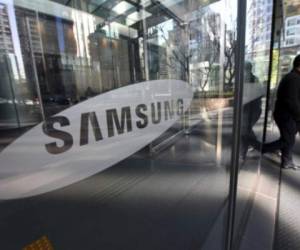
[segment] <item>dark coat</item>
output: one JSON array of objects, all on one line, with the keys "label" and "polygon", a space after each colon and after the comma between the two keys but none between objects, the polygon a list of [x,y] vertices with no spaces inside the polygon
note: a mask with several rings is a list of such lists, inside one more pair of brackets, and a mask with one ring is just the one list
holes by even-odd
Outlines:
[{"label": "dark coat", "polygon": [[280,116],[285,114],[286,113],[290,114],[293,119],[297,122],[300,122],[300,74],[297,70],[292,70],[292,71],[285,76],[284,76],[279,85],[277,92],[277,98],[275,106],[274,115]]}]

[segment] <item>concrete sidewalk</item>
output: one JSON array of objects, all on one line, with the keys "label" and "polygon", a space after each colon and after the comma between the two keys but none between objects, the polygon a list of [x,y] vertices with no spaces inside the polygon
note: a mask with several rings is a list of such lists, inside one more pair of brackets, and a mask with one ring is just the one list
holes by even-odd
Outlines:
[{"label": "concrete sidewalk", "polygon": [[[281,182],[279,196],[278,208],[277,219],[277,223],[275,232],[275,236],[274,249],[277,250],[296,250],[300,249],[300,170],[295,171],[295,170],[288,169],[281,171]],[[298,140],[295,146],[294,160],[299,166],[300,162],[300,143]]]}]

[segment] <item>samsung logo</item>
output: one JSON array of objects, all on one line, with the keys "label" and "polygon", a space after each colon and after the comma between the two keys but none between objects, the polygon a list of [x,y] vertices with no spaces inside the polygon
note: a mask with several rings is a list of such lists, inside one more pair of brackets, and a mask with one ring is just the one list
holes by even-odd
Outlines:
[{"label": "samsung logo", "polygon": [[157,80],[134,84],[101,94],[69,108],[49,118],[31,129],[8,146],[0,154],[0,199],[10,199],[33,196],[47,192],[69,185],[102,171],[128,157],[144,147],[161,135],[177,121],[180,120],[189,107],[193,96],[190,86],[185,82],[178,80]]},{"label": "samsung logo", "polygon": [[[137,129],[144,129],[149,125],[156,125],[166,121],[174,119],[175,115],[178,117],[183,115],[184,107],[184,99],[177,99],[176,101],[172,100],[169,100],[161,102],[154,102],[149,105],[145,104],[139,104],[133,107],[129,106],[122,107],[118,110],[117,108],[105,110],[104,120],[99,121],[96,111],[82,113],[80,117],[79,146],[83,146],[89,143],[89,133],[93,134],[95,141],[100,141],[104,139],[104,134],[101,127],[105,127],[105,137],[109,138],[118,135],[131,132]],[[71,149],[74,143],[73,136],[72,134],[53,128],[57,123],[60,127],[73,126],[67,116],[53,116],[43,123],[43,131],[47,136],[59,139],[63,142],[63,146],[59,146],[57,142],[46,143],[45,147],[48,153],[53,154],[61,154]],[[133,112],[138,119],[133,122]],[[99,125],[104,123],[104,126]]]}]

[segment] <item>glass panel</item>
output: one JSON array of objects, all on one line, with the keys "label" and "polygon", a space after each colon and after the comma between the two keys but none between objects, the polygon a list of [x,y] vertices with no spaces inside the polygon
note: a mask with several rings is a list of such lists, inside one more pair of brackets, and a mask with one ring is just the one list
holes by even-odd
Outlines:
[{"label": "glass panel", "polygon": [[240,145],[240,158],[238,182],[236,206],[236,211],[234,237],[234,249],[239,249],[239,245],[245,231],[254,199],[254,195],[256,191],[259,175],[261,156],[261,150],[263,137],[266,97],[270,59],[269,61],[270,50],[273,1],[247,0],[246,32],[245,57],[243,95],[243,108]]},{"label": "glass panel", "polygon": [[300,29],[299,31],[300,23],[300,4],[296,1],[283,2],[282,10],[284,14],[284,18],[282,22],[281,28],[281,39],[277,43],[275,48],[274,48],[277,53],[277,57],[276,58],[279,63],[274,66],[273,75],[274,75],[272,83],[272,89],[275,93],[277,85],[282,77],[291,71],[293,66],[293,61],[295,57],[300,51]]},{"label": "glass panel", "polygon": [[[300,5],[298,1],[289,1],[287,2],[282,2],[282,5],[280,6],[280,10],[283,14],[283,19],[277,22],[276,24],[278,32],[276,39],[276,42],[273,49],[274,53],[274,62],[272,72],[271,92],[270,105],[270,110],[268,118],[267,142],[274,142],[280,139],[280,135],[279,130],[273,118],[273,113],[275,110],[275,106],[277,95],[277,91],[279,84],[284,77],[293,70],[293,62],[296,56],[300,54]],[[291,159],[296,165],[300,164],[298,145],[299,143],[299,139],[300,138],[296,137],[296,142],[293,148],[293,152],[291,155]],[[280,155],[282,156],[280,148],[279,149],[275,143],[274,153],[276,153],[272,155],[280,162]],[[288,114],[289,114],[289,111],[284,111]]]},{"label": "glass panel", "polygon": [[56,249],[187,249],[224,249],[226,238],[228,197],[231,156],[234,91],[234,51],[236,44],[236,0],[208,1],[182,1],[178,0],[152,1],[59,0],[55,1],[37,0],[0,0],[0,42],[4,44],[0,54],[1,92],[0,140],[1,144],[0,161],[0,222],[0,246],[19,249],[41,243],[51,245]]}]

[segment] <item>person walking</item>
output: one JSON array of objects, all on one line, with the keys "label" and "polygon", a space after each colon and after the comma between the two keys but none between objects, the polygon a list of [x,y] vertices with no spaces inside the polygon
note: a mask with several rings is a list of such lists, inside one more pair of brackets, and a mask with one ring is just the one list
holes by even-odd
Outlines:
[{"label": "person walking", "polygon": [[261,147],[261,142],[258,141],[253,129],[260,117],[262,112],[262,100],[261,100],[264,95],[264,89],[259,82],[258,78],[253,74],[252,69],[253,67],[251,62],[245,62],[244,78],[245,84],[244,82],[243,105],[243,118],[241,134],[241,159],[245,162],[247,154],[249,148],[251,147],[255,149],[260,151]]},{"label": "person walking", "polygon": [[300,54],[295,57],[293,64],[293,70],[283,77],[279,85],[277,92],[277,97],[273,114],[275,122],[279,129],[280,133],[280,138],[277,140],[270,143],[265,143],[262,149],[262,153],[273,152],[281,149],[281,168],[289,168],[298,169],[299,167],[294,163],[292,155],[292,151],[295,143],[296,134],[300,131]]}]

